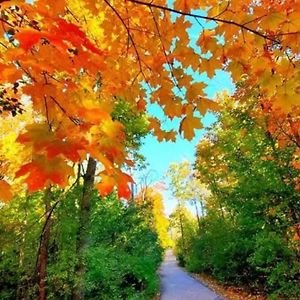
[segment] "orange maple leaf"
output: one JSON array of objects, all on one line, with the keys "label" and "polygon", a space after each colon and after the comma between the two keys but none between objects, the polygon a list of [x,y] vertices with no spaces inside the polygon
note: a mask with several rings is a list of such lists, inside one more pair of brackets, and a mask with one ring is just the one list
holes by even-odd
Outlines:
[{"label": "orange maple leaf", "polygon": [[0,180],[0,200],[5,201],[3,202],[8,202],[13,198],[13,194],[11,190],[11,186],[4,180]]},{"label": "orange maple leaf", "polygon": [[181,133],[183,133],[184,138],[189,139],[187,140],[192,140],[195,135],[194,130],[203,128],[202,124],[200,119],[191,115],[187,115],[189,116],[184,117],[181,122],[180,124],[179,131]]},{"label": "orange maple leaf", "polygon": [[42,155],[36,155],[31,162],[24,165],[16,172],[16,177],[27,176],[25,180],[27,184],[29,192],[32,193],[52,184],[58,185],[63,189],[68,183],[68,177],[73,175],[73,170],[67,163],[64,159],[57,157],[51,160]]},{"label": "orange maple leaf", "polygon": [[129,184],[134,182],[131,176],[128,175],[117,169],[114,169],[114,171],[112,175],[106,175],[103,171],[100,175],[101,179],[100,183],[96,184],[96,187],[99,192],[100,196],[106,196],[112,192],[113,192],[115,186],[117,187],[118,193],[118,197],[121,198],[129,199],[131,195],[131,191],[129,185]]},{"label": "orange maple leaf", "polygon": [[113,177],[103,174],[101,176],[101,181],[97,184],[96,185],[97,190],[98,190],[100,195],[102,196],[106,196],[111,193],[112,193],[113,190],[115,185],[115,180]]}]

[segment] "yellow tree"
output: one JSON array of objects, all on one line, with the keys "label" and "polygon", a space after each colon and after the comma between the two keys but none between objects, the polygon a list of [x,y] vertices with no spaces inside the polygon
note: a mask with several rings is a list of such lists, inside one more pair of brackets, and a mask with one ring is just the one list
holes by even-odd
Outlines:
[{"label": "yellow tree", "polygon": [[140,192],[137,196],[136,200],[138,204],[146,204],[151,210],[151,214],[153,217],[153,228],[157,233],[162,247],[165,249],[173,245],[169,233],[168,234],[169,229],[169,221],[164,212],[163,196],[158,190],[153,187],[146,187],[144,191],[140,191]]},{"label": "yellow tree", "polygon": [[14,178],[15,174],[23,164],[24,160],[28,159],[30,152],[17,142],[18,134],[23,130],[26,125],[32,123],[33,117],[31,108],[28,104],[23,113],[13,117],[13,116],[8,115],[2,118],[0,124],[0,191],[2,197],[0,201],[8,202],[13,196],[10,186],[6,182],[13,183],[13,190],[19,192],[24,192],[24,188],[20,181]]}]

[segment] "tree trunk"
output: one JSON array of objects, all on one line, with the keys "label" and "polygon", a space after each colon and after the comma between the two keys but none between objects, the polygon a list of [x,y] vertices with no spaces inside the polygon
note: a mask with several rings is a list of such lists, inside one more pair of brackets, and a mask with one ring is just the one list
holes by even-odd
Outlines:
[{"label": "tree trunk", "polygon": [[200,218],[198,209],[197,202],[198,201],[194,200],[193,201],[195,207],[197,220],[198,226],[199,233],[200,232],[201,226],[200,222]]},{"label": "tree trunk", "polygon": [[181,205],[180,201],[178,201],[179,213],[179,218],[180,224],[181,234],[182,242],[184,253],[185,255],[186,253],[186,245],[185,240],[184,229],[182,216]]},{"label": "tree trunk", "polygon": [[201,212],[201,216],[204,217],[204,206],[203,201],[200,201]]},{"label": "tree trunk", "polygon": [[45,216],[45,221],[43,229],[40,238],[40,244],[38,254],[37,270],[38,278],[38,286],[39,290],[38,299],[41,300],[46,300],[46,282],[47,270],[48,250],[52,221],[51,216],[52,212],[51,201],[51,189],[50,187],[46,189],[44,197],[45,211],[46,211]]},{"label": "tree trunk", "polygon": [[84,176],[83,192],[81,202],[79,216],[79,227],[77,235],[77,248],[76,250],[78,258],[78,262],[76,272],[76,279],[77,281],[73,291],[73,300],[80,300],[84,299],[84,279],[85,271],[84,252],[87,247],[88,243],[88,225],[90,220],[90,216],[91,194],[93,189],[96,169],[96,160],[90,157],[88,161],[87,170]]}]

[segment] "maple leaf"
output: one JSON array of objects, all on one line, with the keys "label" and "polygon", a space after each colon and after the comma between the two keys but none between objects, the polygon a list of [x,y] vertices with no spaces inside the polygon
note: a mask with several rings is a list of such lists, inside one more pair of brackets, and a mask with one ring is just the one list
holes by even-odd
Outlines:
[{"label": "maple leaf", "polygon": [[38,30],[28,29],[23,29],[22,31],[18,32],[15,36],[16,39],[18,40],[20,47],[26,51],[27,51],[33,47],[36,44],[40,42],[42,38],[46,38],[45,39],[49,38],[49,34],[44,32],[36,31]]},{"label": "maple leaf", "polygon": [[8,202],[13,198],[13,194],[11,190],[11,186],[4,180],[0,180],[0,201],[2,200],[4,202]]},{"label": "maple leaf", "polygon": [[183,133],[184,138],[189,139],[187,140],[192,140],[195,135],[194,130],[203,128],[202,124],[199,118],[195,117],[191,115],[185,116],[182,120],[180,124],[179,131],[181,133]]},{"label": "maple leaf", "polygon": [[201,97],[197,102],[196,107],[197,105],[197,108],[203,117],[205,115],[208,110],[214,111],[218,111],[220,108],[219,104],[214,101],[213,101],[209,99],[203,98]]},{"label": "maple leaf", "polygon": [[191,102],[195,100],[200,96],[203,94],[203,90],[206,86],[206,84],[201,82],[198,82],[193,84],[187,88],[186,96],[187,100]]},{"label": "maple leaf", "polygon": [[115,184],[115,180],[113,177],[103,174],[102,173],[100,183],[99,183],[95,185],[100,195],[104,197],[113,192],[113,191]]},{"label": "maple leaf", "polygon": [[79,47],[83,46],[87,49],[96,54],[101,55],[103,54],[103,52],[92,44],[88,39],[83,31],[76,25],[68,22],[63,19],[59,18],[57,18],[56,23],[58,24],[58,28],[53,27],[51,31],[58,35],[59,37],[60,35],[65,39],[71,41],[75,46]]},{"label": "maple leaf", "polygon": [[131,196],[131,191],[129,187],[129,184],[134,182],[131,176],[128,175],[117,169],[114,169],[113,174],[107,176],[104,172],[100,173],[101,180],[100,183],[96,184],[96,187],[99,192],[100,196],[106,196],[112,192],[113,192],[115,186],[117,187],[118,193],[118,197],[121,198],[129,199]]},{"label": "maple leaf", "polygon": [[116,179],[118,192],[118,197],[121,198],[129,199],[131,196],[131,191],[129,185],[129,184],[134,183],[134,182],[131,176],[120,171],[118,171],[116,175]]},{"label": "maple leaf", "polygon": [[54,133],[50,130],[48,124],[44,123],[39,123],[35,124],[31,124],[26,126],[26,132],[19,135],[16,141],[22,144],[27,144],[34,147],[36,149],[34,150],[39,150],[53,141],[54,137]]},{"label": "maple leaf", "polygon": [[299,94],[293,94],[284,92],[282,93],[276,94],[273,99],[273,103],[274,107],[281,110],[286,113],[288,113],[292,111],[295,107],[299,105]]},{"label": "maple leaf", "polygon": [[81,152],[85,153],[84,152],[88,143],[85,139],[77,140],[72,140],[68,138],[64,138],[63,140],[55,140],[51,143],[45,146],[45,151],[47,152],[47,156],[50,160],[58,156],[58,155],[62,155],[73,162],[76,162],[81,161],[84,155],[81,155]]},{"label": "maple leaf", "polygon": [[172,131],[166,132],[164,136],[164,137],[166,141],[170,141],[175,142],[176,140],[177,131],[176,133],[173,129]]},{"label": "maple leaf", "polygon": [[201,47],[201,52],[204,53],[209,52],[207,51],[212,51],[217,48],[217,43],[216,39],[212,33],[211,31],[206,31],[202,33],[196,44]]},{"label": "maple leaf", "polygon": [[171,119],[173,119],[175,117],[180,117],[182,114],[182,104],[180,100],[176,98],[170,103],[166,104],[164,108],[163,108],[166,115]]},{"label": "maple leaf", "polygon": [[271,31],[276,31],[283,22],[285,22],[286,18],[286,16],[285,12],[271,12],[271,13],[264,18],[263,17],[263,22],[262,22],[266,29],[267,29]]},{"label": "maple leaf", "polygon": [[66,187],[68,183],[68,177],[73,175],[73,170],[67,163],[64,159],[57,157],[51,160],[46,157],[42,155],[35,155],[31,162],[24,165],[16,172],[16,178],[27,175],[25,181],[28,187],[29,192],[34,192],[39,190],[52,184],[58,185],[62,188]]},{"label": "maple leaf", "polygon": [[202,60],[199,67],[202,72],[206,72],[208,77],[211,78],[214,76],[216,70],[222,68],[222,64],[220,60],[218,60],[212,57],[213,58],[207,59],[202,59]]},{"label": "maple leaf", "polygon": [[199,8],[199,1],[197,0],[176,0],[174,4],[174,8],[177,10],[184,12],[188,12],[192,9]]},{"label": "maple leaf", "polygon": [[15,82],[22,77],[22,71],[17,69],[16,69],[14,65],[7,65],[1,64],[0,67],[1,77],[1,81],[11,82]]},{"label": "maple leaf", "polygon": [[47,153],[47,158],[52,159],[59,155],[63,155],[66,158],[74,162],[79,162],[82,158],[81,153],[86,149],[88,145],[88,141],[84,138],[77,136],[76,138],[68,137],[67,131],[59,131],[55,132],[48,127],[50,126],[46,123],[39,124],[31,124],[26,126],[26,132],[18,136],[17,141],[18,142],[24,145],[28,145],[32,146],[34,151],[41,152],[43,151]]}]

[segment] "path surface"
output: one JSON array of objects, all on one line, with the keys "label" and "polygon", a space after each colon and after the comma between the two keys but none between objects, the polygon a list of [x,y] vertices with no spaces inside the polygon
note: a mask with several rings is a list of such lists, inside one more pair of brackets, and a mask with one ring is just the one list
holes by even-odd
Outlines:
[{"label": "path surface", "polygon": [[171,251],[167,251],[165,259],[160,269],[161,281],[161,300],[221,300],[223,299],[214,292],[189,275],[182,269],[178,266],[175,258]]}]

